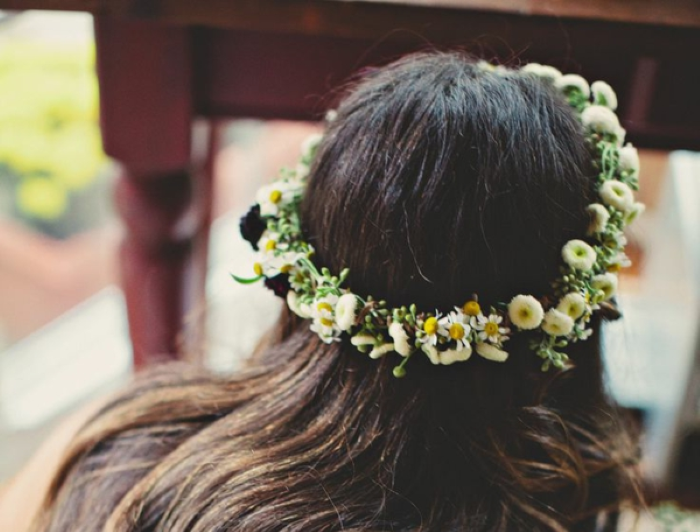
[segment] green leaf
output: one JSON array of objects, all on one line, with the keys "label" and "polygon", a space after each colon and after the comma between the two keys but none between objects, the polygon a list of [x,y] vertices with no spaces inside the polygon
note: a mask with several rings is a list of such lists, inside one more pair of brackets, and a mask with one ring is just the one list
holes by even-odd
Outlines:
[{"label": "green leaf", "polygon": [[253,278],[245,278],[234,275],[236,274],[231,274],[231,277],[237,282],[241,284],[252,284],[261,280],[264,276],[262,275],[257,276]]}]

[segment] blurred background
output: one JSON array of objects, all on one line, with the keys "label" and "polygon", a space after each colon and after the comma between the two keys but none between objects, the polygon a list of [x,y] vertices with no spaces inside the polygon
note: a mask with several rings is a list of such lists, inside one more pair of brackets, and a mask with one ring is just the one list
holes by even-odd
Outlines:
[{"label": "blurred background", "polygon": [[[278,167],[295,165],[302,139],[319,128],[317,121],[279,120],[265,108],[248,105],[238,117],[205,121],[195,117],[186,156],[202,162],[190,168],[194,175],[207,174],[206,194],[189,191],[184,199],[170,193],[168,182],[181,174],[169,162],[151,167],[130,152],[116,136],[106,141],[117,155],[125,153],[126,169],[103,153],[93,17],[85,13],[0,11],[0,484],[16,472],[57,422],[78,406],[127,382],[134,369],[128,317],[135,338],[144,332],[133,328],[140,311],[128,313],[122,286],[127,264],[133,263],[134,249],[120,246],[124,238],[137,241],[161,262],[181,260],[180,232],[191,234],[203,220],[212,226],[197,245],[207,261],[187,263],[174,274],[162,265],[146,265],[148,288],[173,275],[206,269],[201,294],[186,288],[177,298],[188,302],[176,344],[186,358],[199,358],[216,371],[231,371],[248,354],[279,311],[278,301],[261,286],[240,286],[230,280],[230,273],[247,273],[252,253],[237,233],[238,218],[249,207],[259,184],[275,177]],[[620,301],[626,318],[605,329],[610,390],[621,404],[634,411],[644,433],[644,469],[650,485],[690,506],[700,505],[700,371],[698,364],[700,269],[700,155],[693,151],[672,149],[674,143],[661,135],[657,147],[642,149],[641,198],[648,212],[634,225],[629,236],[633,267],[623,274]],[[164,197],[169,208],[154,215],[156,225],[165,227],[160,236],[142,229],[148,218],[133,212],[156,207]],[[204,212],[192,214],[178,205],[206,196]],[[208,97],[216,104],[217,78],[195,65],[193,75],[214,79]],[[323,96],[316,93],[311,104],[316,119],[323,117]],[[163,149],[157,142],[135,148],[151,154]],[[196,46],[211,52],[218,41],[213,37]],[[156,175],[143,190],[137,188],[142,174]],[[152,253],[155,237],[168,239],[167,246]],[[123,85],[103,83],[102,90],[122,91]],[[105,116],[111,124],[119,120],[119,113]],[[138,138],[142,131],[135,129],[124,136]],[[295,118],[295,111],[283,111],[281,117]],[[158,123],[148,123],[148,132],[158,131]],[[111,75],[101,63],[103,81]],[[169,124],[163,124],[163,137],[169,137]],[[169,34],[166,49],[178,40]],[[197,159],[196,151],[204,145],[204,156]],[[125,108],[120,113],[139,113],[138,109]],[[137,354],[137,365],[150,362]],[[114,44],[104,37],[104,51]],[[165,187],[150,185],[162,178]],[[106,36],[114,29],[103,27]]]}]

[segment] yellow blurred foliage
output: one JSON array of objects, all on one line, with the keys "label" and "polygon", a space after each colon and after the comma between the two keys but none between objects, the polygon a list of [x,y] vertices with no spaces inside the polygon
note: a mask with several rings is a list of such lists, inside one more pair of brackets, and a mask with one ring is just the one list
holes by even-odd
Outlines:
[{"label": "yellow blurred foliage", "polygon": [[39,218],[46,219],[53,219],[58,217],[65,212],[67,206],[68,200],[65,188],[50,179],[29,177],[21,181],[17,187],[16,198],[20,209],[25,212],[30,213]]},{"label": "yellow blurred foliage", "polygon": [[106,158],[102,150],[98,118],[98,86],[94,71],[95,53],[93,45],[42,43],[19,41],[3,44],[0,49],[0,163],[9,167],[20,179],[16,189],[16,202],[19,209],[27,215],[43,219],[59,218],[67,209],[69,193],[84,189],[93,183]]}]

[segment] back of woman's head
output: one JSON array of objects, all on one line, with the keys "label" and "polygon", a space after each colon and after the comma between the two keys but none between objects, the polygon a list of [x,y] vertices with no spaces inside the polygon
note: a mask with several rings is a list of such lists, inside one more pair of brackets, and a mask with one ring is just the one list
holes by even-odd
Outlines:
[{"label": "back of woman's head", "polygon": [[322,143],[307,192],[303,213],[308,233],[318,253],[318,262],[336,269],[350,267],[352,290],[386,298],[395,303],[415,303],[421,306],[451,308],[476,292],[486,303],[500,301],[519,293],[545,294],[559,270],[561,245],[573,235],[584,235],[588,220],[585,210],[594,191],[590,154],[585,144],[581,125],[561,94],[535,76],[512,71],[506,74],[489,72],[457,54],[434,54],[410,57],[366,76],[342,104]]},{"label": "back of woman's head", "polygon": [[[303,228],[316,251],[316,262],[336,272],[349,267],[348,285],[353,292],[386,300],[392,305],[417,304],[419,308],[449,309],[462,304],[476,294],[485,308],[521,293],[545,296],[559,273],[562,244],[585,233],[590,221],[586,208],[596,193],[592,155],[580,122],[560,92],[536,76],[513,70],[488,70],[460,53],[437,53],[411,56],[365,75],[339,106],[319,148],[302,209]],[[345,382],[358,388],[357,408],[382,409],[386,401],[387,431],[404,431],[403,451],[418,453],[395,464],[394,473],[405,468],[418,500],[434,511],[469,501],[470,530],[483,518],[485,530],[505,526],[530,530],[560,522],[569,530],[578,519],[616,501],[615,486],[619,476],[617,449],[607,438],[610,411],[603,388],[598,334],[592,340],[569,348],[576,369],[554,376],[541,373],[541,362],[528,347],[526,339],[515,337],[507,344],[511,357],[504,366],[477,358],[445,368],[432,366],[424,356],[410,366],[408,382],[396,382],[391,373],[392,360],[362,360],[350,345],[327,348],[359,374],[369,373],[369,382]],[[588,479],[598,467],[606,471],[608,486],[590,494]],[[489,491],[502,511],[497,522],[488,515]]]},{"label": "back of woman's head", "polygon": [[[629,464],[635,456],[603,391],[597,319],[592,338],[567,348],[575,367],[564,372],[541,373],[539,360],[520,337],[508,342],[509,360],[501,365],[478,358],[450,366],[434,366],[424,357],[415,357],[405,379],[393,378],[389,356],[376,361],[358,354],[349,342],[322,343],[306,322],[285,310],[278,327],[244,374],[220,381],[194,377],[186,382],[170,378],[148,381],[106,410],[78,441],[54,489],[53,496],[73,492],[76,500],[86,475],[95,476],[95,455],[119,448],[133,468],[121,466],[122,485],[111,476],[113,493],[103,512],[116,530],[423,530],[439,532],[454,530],[592,530],[606,512],[615,513],[626,498],[635,501]],[[535,76],[516,71],[487,71],[459,53],[431,53],[411,56],[367,74],[350,87],[318,149],[301,209],[303,231],[316,250],[315,262],[336,272],[349,267],[348,285],[353,292],[399,305],[415,303],[423,308],[453,308],[477,293],[485,306],[525,293],[545,296],[559,271],[563,243],[585,233],[594,187],[592,160],[580,123],[562,96]],[[54,508],[53,522],[69,523],[73,514]],[[137,445],[118,445],[126,424]],[[154,435],[164,431],[169,437],[157,443]],[[148,459],[157,466],[143,471]]]}]

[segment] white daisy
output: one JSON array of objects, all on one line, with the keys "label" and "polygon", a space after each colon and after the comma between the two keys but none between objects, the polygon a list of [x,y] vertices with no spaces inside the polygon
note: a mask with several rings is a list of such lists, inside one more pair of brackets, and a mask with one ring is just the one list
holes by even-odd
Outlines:
[{"label": "white daisy", "polygon": [[369,353],[369,357],[373,359],[377,359],[394,350],[394,344],[390,343],[385,343],[380,345],[373,348]]},{"label": "white daisy", "polygon": [[290,309],[297,315],[302,318],[307,319],[311,317],[311,310],[309,305],[301,303],[299,299],[299,295],[293,290],[289,290],[286,297],[287,303]]},{"label": "white daisy", "polygon": [[567,336],[573,330],[574,324],[574,320],[568,315],[556,309],[550,309],[545,315],[542,328],[545,332],[551,336]]},{"label": "white daisy", "polygon": [[522,72],[530,73],[536,75],[540,77],[547,78],[554,81],[562,77],[562,73],[554,67],[548,65],[544,65],[537,63],[529,63],[521,68]]},{"label": "white daisy", "polygon": [[600,133],[607,133],[619,135],[621,128],[618,117],[612,110],[607,107],[599,105],[589,105],[581,114],[581,118],[583,125],[587,128]]},{"label": "white daisy", "polygon": [[504,318],[496,314],[490,314],[487,319],[482,313],[479,316],[471,318],[470,322],[471,326],[474,330],[478,331],[477,336],[483,342],[487,340],[493,344],[499,345],[500,344],[508,339],[507,334],[511,331],[507,328],[500,326]]},{"label": "white daisy", "polygon": [[560,89],[564,89],[573,88],[579,91],[587,98],[590,96],[590,87],[587,81],[579,75],[573,74],[567,74],[560,77],[555,80],[555,86]]},{"label": "white daisy", "polygon": [[268,185],[264,186],[259,189],[256,196],[256,201],[260,207],[260,212],[261,216],[278,216],[280,209],[292,203],[301,193],[302,189],[300,184],[288,181],[279,181]]},{"label": "white daisy", "polygon": [[304,290],[306,282],[308,278],[308,273],[302,268],[293,268],[289,273],[289,280],[290,286],[294,291],[300,292]]},{"label": "white daisy", "polygon": [[429,344],[433,346],[437,345],[438,339],[438,335],[439,325],[438,321],[440,317],[439,312],[433,317],[431,316],[424,320],[422,327],[423,334],[419,341],[424,344]]},{"label": "white daisy", "polygon": [[438,333],[442,336],[456,342],[456,350],[459,351],[469,346],[469,337],[471,330],[469,323],[469,319],[460,308],[456,308],[446,316],[442,318],[438,321],[439,326]]},{"label": "white daisy", "polygon": [[631,171],[635,176],[639,173],[640,165],[640,161],[638,151],[631,143],[627,143],[625,146],[619,149],[619,166],[622,171]]},{"label": "white daisy", "polygon": [[311,315],[313,319],[311,330],[317,333],[325,343],[330,343],[334,341],[338,341],[341,331],[336,322],[334,316],[335,307],[338,301],[338,296],[333,295],[329,295],[318,299],[313,302],[311,308]]},{"label": "white daisy", "polygon": [[556,309],[560,312],[569,316],[574,320],[576,320],[584,314],[586,310],[586,302],[585,297],[581,294],[573,291],[572,293],[566,294],[560,301]]},{"label": "white daisy", "polygon": [[413,348],[410,342],[410,338],[403,325],[398,322],[393,322],[389,327],[388,332],[394,342],[394,350],[399,354],[405,357],[410,355],[413,350]]},{"label": "white daisy", "polygon": [[490,344],[484,343],[477,343],[475,349],[478,354],[488,360],[496,362],[502,362],[506,361],[508,357],[508,353]]},{"label": "white daisy", "polygon": [[282,273],[293,275],[295,274],[295,266],[298,259],[304,255],[291,251],[280,253],[274,253],[261,251],[258,257],[258,261],[254,265],[257,274],[259,266],[261,273],[267,277],[274,277]]},{"label": "white daisy", "polygon": [[625,224],[628,225],[634,222],[638,217],[640,215],[644,212],[646,208],[645,204],[636,201],[626,213],[625,218]]},{"label": "white daisy", "polygon": [[594,249],[588,244],[581,240],[574,239],[566,243],[562,250],[562,256],[565,262],[573,268],[583,271],[589,271],[593,266],[597,258],[597,255]]},{"label": "white daisy", "polygon": [[353,293],[348,293],[343,295],[339,298],[335,308],[335,320],[339,329],[343,331],[349,331],[355,323],[359,302],[358,298]]},{"label": "white daisy", "polygon": [[257,246],[261,253],[274,255],[289,248],[287,243],[281,242],[281,236],[279,233],[271,232],[266,230],[258,241]]},{"label": "white daisy", "polygon": [[630,187],[626,184],[620,181],[614,180],[607,180],[599,188],[599,194],[606,204],[613,207],[618,210],[625,212],[629,211],[632,207],[634,203],[634,196]]},{"label": "white daisy", "polygon": [[603,81],[595,81],[590,87],[593,95],[593,99],[596,104],[602,105],[614,110],[617,108],[618,102],[617,97],[615,92],[609,84]]},{"label": "white daisy", "polygon": [[508,307],[508,311],[511,322],[520,329],[525,330],[531,330],[539,327],[543,319],[544,311],[540,302],[534,297],[530,295],[517,295],[511,301]]},{"label": "white daisy", "polygon": [[611,272],[616,272],[624,268],[631,266],[631,261],[627,255],[623,252],[618,252],[608,265],[607,270]]},{"label": "white daisy", "polygon": [[610,299],[616,294],[618,285],[618,279],[616,275],[612,273],[605,273],[594,276],[590,284],[595,288],[603,291],[604,295],[603,301],[604,299],[606,301]]}]

